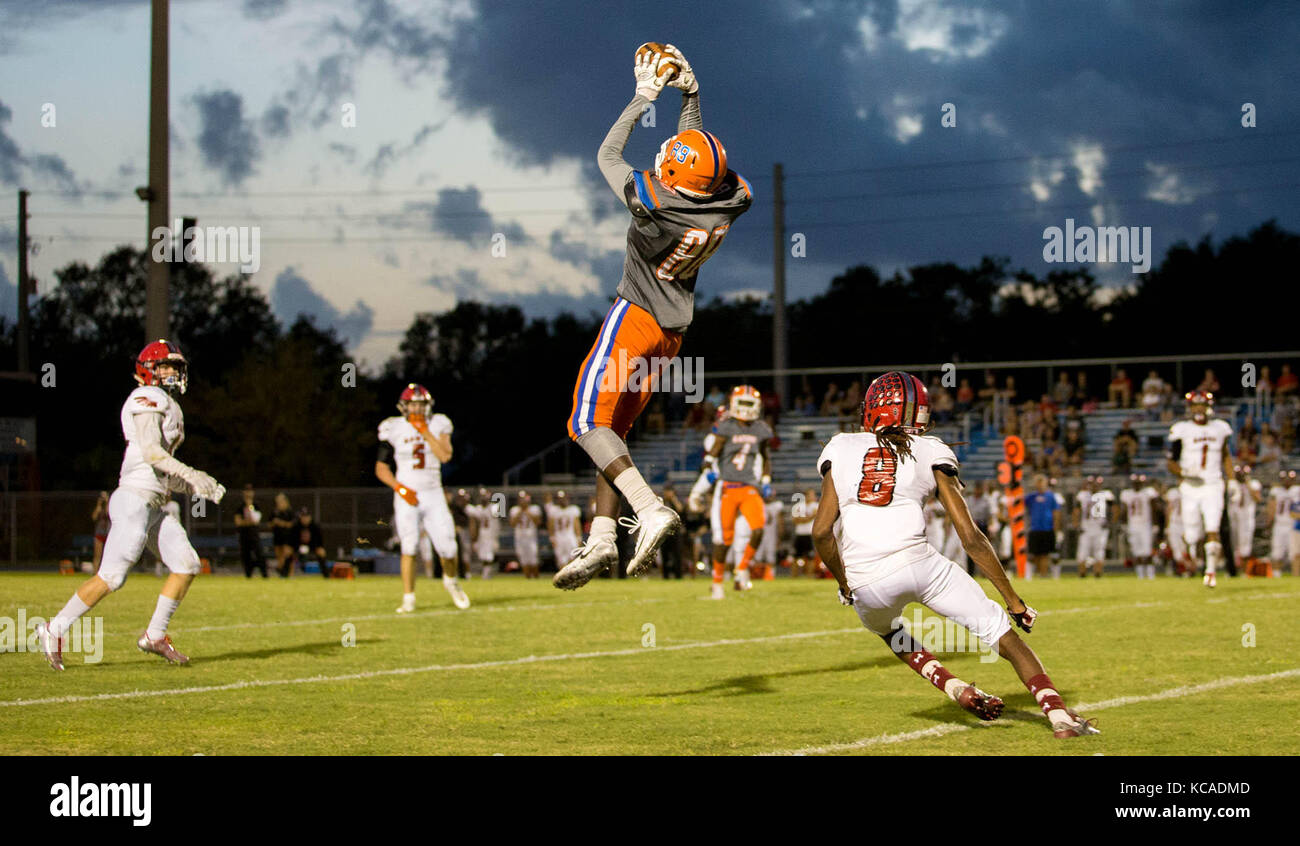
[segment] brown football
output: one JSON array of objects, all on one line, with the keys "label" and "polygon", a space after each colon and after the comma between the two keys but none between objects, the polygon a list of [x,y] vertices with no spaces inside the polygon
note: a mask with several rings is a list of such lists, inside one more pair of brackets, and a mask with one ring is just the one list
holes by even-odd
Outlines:
[{"label": "brown football", "polygon": [[[664,54],[659,63],[657,70],[659,76],[667,82],[677,75],[680,70],[680,65],[675,58],[668,54]],[[657,42],[646,42],[637,48],[636,55],[637,60],[647,51],[664,53],[664,44]]]}]

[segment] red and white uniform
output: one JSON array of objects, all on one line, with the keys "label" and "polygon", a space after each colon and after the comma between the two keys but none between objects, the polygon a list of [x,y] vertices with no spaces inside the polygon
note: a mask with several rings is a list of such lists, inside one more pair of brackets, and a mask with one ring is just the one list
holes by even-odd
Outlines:
[{"label": "red and white uniform", "polygon": [[933,468],[945,465],[955,472],[959,463],[950,448],[935,436],[915,436],[910,439],[911,457],[898,460],[870,431],[833,436],[818,458],[819,472],[830,472],[841,514],[835,533],[856,610],[865,627],[882,637],[898,627],[904,606],[917,601],[962,625],[991,647],[1011,627],[1003,607],[989,599],[977,583],[929,542],[923,504],[937,489]]},{"label": "red and white uniform", "polygon": [[579,542],[579,531],[581,527],[581,511],[578,506],[571,504],[561,507],[554,504],[546,504],[546,514],[548,522],[553,528],[550,537],[558,566],[562,567],[568,563]]},{"label": "red and white uniform", "polygon": [[1225,490],[1223,470],[1224,456],[1233,433],[1230,424],[1220,419],[1210,418],[1203,425],[1187,419],[1174,423],[1170,431],[1169,442],[1181,444],[1178,461],[1184,479],[1179,486],[1182,497],[1183,527],[1185,540],[1191,546],[1202,539],[1207,532],[1218,533],[1222,519]]},{"label": "red and white uniform", "polygon": [[1126,514],[1126,532],[1130,554],[1137,558],[1148,558],[1152,556],[1154,531],[1152,502],[1159,497],[1159,493],[1152,487],[1148,486],[1138,489],[1125,489],[1120,494],[1120,502]]},{"label": "red and white uniform", "polygon": [[1233,535],[1232,541],[1235,554],[1241,558],[1247,558],[1251,556],[1253,549],[1254,534],[1256,526],[1256,510],[1257,503],[1254,497],[1262,491],[1262,485],[1258,480],[1252,478],[1243,483],[1236,479],[1230,479],[1227,486],[1230,523]]},{"label": "red and white uniform", "polygon": [[[411,505],[395,492],[393,496],[395,523],[403,555],[416,555],[421,531],[427,534],[440,558],[457,559],[457,547],[454,523],[442,488],[441,463],[420,431],[404,417],[394,416],[381,421],[378,430],[378,439],[392,447],[396,468],[395,477],[398,483],[417,493],[418,505]],[[429,434],[435,438],[452,432],[452,423],[445,414],[435,414],[428,421]]]},{"label": "red and white uniform", "polygon": [[544,519],[541,507],[531,503],[526,506],[518,505],[512,507],[509,514],[513,532],[515,551],[521,566],[537,566],[539,562],[538,531]]},{"label": "red and white uniform", "polygon": [[495,513],[495,504],[490,501],[481,505],[470,505],[465,508],[466,514],[478,525],[478,533],[474,545],[475,556],[480,563],[490,563],[494,561],[499,545],[500,520]]},{"label": "red and white uniform", "polygon": [[131,392],[121,410],[120,419],[126,446],[119,474],[119,485],[109,499],[110,531],[106,539],[98,575],[115,590],[120,586],[147,546],[171,572],[196,575],[201,569],[200,561],[177,517],[164,509],[173,490],[189,494],[189,487],[181,480],[156,469],[146,461],[136,439],[136,415],[149,415],[161,429],[161,446],[172,455],[184,440],[184,417],[180,406],[170,394],[157,386],[140,386]]},{"label": "red and white uniform", "polygon": [[1187,545],[1184,539],[1184,532],[1182,514],[1182,498],[1180,488],[1176,486],[1168,489],[1165,494],[1167,510],[1166,540],[1175,559],[1181,560],[1187,554]]},{"label": "red and white uniform", "polygon": [[1076,496],[1080,511],[1080,534],[1078,542],[1077,557],[1080,561],[1094,562],[1105,560],[1107,551],[1109,510],[1115,499],[1113,493],[1107,490],[1094,491],[1080,490]]}]

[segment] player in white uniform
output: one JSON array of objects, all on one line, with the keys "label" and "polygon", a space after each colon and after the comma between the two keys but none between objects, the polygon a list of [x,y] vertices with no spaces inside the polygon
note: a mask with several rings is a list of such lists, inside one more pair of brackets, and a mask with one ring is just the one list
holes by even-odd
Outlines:
[{"label": "player in white uniform", "polygon": [[1229,443],[1233,433],[1230,424],[1220,419],[1212,419],[1213,394],[1197,390],[1185,395],[1190,419],[1176,422],[1171,428],[1169,438],[1168,469],[1179,479],[1184,533],[1189,555],[1195,560],[1198,554],[1197,545],[1204,537],[1205,586],[1215,588],[1217,570],[1224,561],[1224,550],[1219,535],[1225,496],[1225,480],[1233,476],[1233,459]]},{"label": "player in white uniform", "polygon": [[[380,446],[375,468],[375,477],[394,490],[394,521],[400,541],[403,599],[397,613],[409,613],[415,610],[415,560],[421,533],[427,534],[442,564],[444,586],[457,608],[466,609],[471,603],[458,582],[458,552],[454,522],[442,487],[441,466],[452,457],[452,423],[445,414],[432,414],[433,398],[425,387],[412,383],[402,392],[397,406],[402,415],[383,420],[377,429]],[[390,459],[396,463],[396,475],[389,465]]]},{"label": "player in white uniform", "polygon": [[556,492],[553,503],[547,504],[546,513],[548,532],[556,560],[557,571],[568,563],[578,545],[582,521],[581,509],[577,505],[570,502],[565,491],[561,490]]},{"label": "player in white uniform", "polygon": [[473,549],[476,558],[481,566],[483,580],[490,578],[494,572],[496,555],[499,547],[500,519],[500,507],[493,501],[492,496],[486,488],[480,488],[477,493],[477,502],[466,507],[466,512],[472,521]]},{"label": "player in white uniform", "polygon": [[1078,507],[1076,515],[1080,531],[1077,553],[1079,576],[1085,578],[1090,565],[1095,577],[1101,577],[1107,552],[1109,526],[1114,517],[1115,495],[1104,487],[1104,478],[1100,476],[1087,476],[1084,487],[1075,495]]},{"label": "player in white uniform", "polygon": [[[834,436],[817,461],[823,479],[822,498],[812,534],[825,564],[838,581],[840,602],[854,606],[865,628],[883,638],[895,655],[963,708],[985,721],[998,718],[1004,702],[955,677],[905,629],[901,616],[905,606],[915,601],[963,626],[1011,663],[1048,719],[1057,738],[1097,733],[1095,726],[1067,708],[1036,655],[1012,629],[1008,613],[1025,632],[1031,630],[1037,614],[1016,594],[987,538],[975,526],[962,495],[956,456],[942,440],[923,434],[929,427],[929,405],[925,386],[913,375],[894,371],[873,380],[864,397],[862,432]],[[989,599],[966,570],[940,554],[926,539],[922,503],[936,491],[965,548],[1007,603],[1007,611]]]},{"label": "player in white uniform", "polygon": [[537,578],[540,572],[539,557],[538,531],[544,520],[544,516],[540,507],[533,503],[530,495],[525,491],[519,491],[518,502],[509,512],[509,521],[513,530],[515,552],[522,568],[525,578]]},{"label": "player in white uniform", "polygon": [[1147,484],[1147,476],[1133,473],[1130,477],[1131,487],[1120,493],[1120,502],[1124,517],[1129,554],[1133,557],[1138,579],[1155,579],[1155,566],[1152,562],[1154,534],[1153,509],[1152,502],[1161,496],[1155,488]]},{"label": "player in white uniform", "polygon": [[[778,560],[779,537],[782,533],[782,522],[784,506],[780,499],[770,492],[764,507],[765,513],[765,524],[768,528],[764,533],[755,556],[756,566],[754,578],[768,578],[770,573],[774,575],[774,568]],[[739,534],[739,520],[736,533]]]},{"label": "player in white uniform", "polygon": [[130,393],[119,415],[126,446],[117,488],[109,499],[110,526],[98,572],[83,583],[59,613],[48,624],[40,623],[35,629],[42,653],[55,670],[63,670],[62,640],[73,624],[108,594],[120,588],[147,546],[170,572],[162,588],[152,618],[136,643],[140,650],[159,655],[171,663],[187,664],[189,658],[176,650],[166,632],[169,622],[202,565],[179,519],[164,508],[176,491],[197,502],[203,498],[219,504],[226,489],[210,476],[179,461],[173,456],[184,438],[184,417],[176,397],[185,393],[187,385],[187,362],[178,347],[164,339],[148,344],[136,360],[135,377],[140,386]]},{"label": "player in white uniform", "polygon": [[1280,471],[1278,482],[1269,491],[1270,511],[1273,517],[1271,532],[1270,557],[1274,574],[1279,575],[1286,566],[1291,556],[1291,542],[1294,520],[1290,515],[1291,503],[1295,495],[1300,489],[1300,482],[1295,471]]},{"label": "player in white uniform", "polygon": [[1255,531],[1257,506],[1262,500],[1262,485],[1258,480],[1251,477],[1251,468],[1245,465],[1234,468],[1234,476],[1229,479],[1227,484],[1229,517],[1233,540],[1233,551],[1237,559],[1237,565],[1244,570],[1247,560],[1252,557]]},{"label": "player in white uniform", "polygon": [[1189,575],[1187,565],[1187,547],[1184,537],[1182,514],[1181,492],[1177,484],[1168,486],[1164,493],[1166,513],[1165,536],[1171,557],[1170,574]]}]

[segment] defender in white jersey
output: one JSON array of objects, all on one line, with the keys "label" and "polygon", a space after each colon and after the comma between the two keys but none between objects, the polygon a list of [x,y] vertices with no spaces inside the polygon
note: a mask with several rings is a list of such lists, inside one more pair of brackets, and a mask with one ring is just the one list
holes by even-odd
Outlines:
[{"label": "defender in white jersey", "polygon": [[[1008,613],[1025,632],[1032,628],[1037,613],[1023,602],[1012,587],[993,548],[974,523],[961,493],[957,458],[942,440],[924,435],[929,427],[929,404],[925,386],[913,375],[894,371],[871,382],[862,405],[862,433],[835,435],[820,455],[817,467],[823,478],[822,497],[812,537],[826,565],[838,582],[840,602],[854,607],[866,628],[884,639],[894,654],[968,711],[986,721],[999,717],[1004,702],[955,677],[905,629],[901,615],[906,605],[916,601],[966,627],[988,647],[1009,660],[1051,723],[1056,738],[1096,733],[1095,725],[1067,708],[1034,652],[1012,631]],[[922,503],[936,491],[965,549],[1006,600],[1007,611],[989,599],[972,577],[927,542]]]},{"label": "defender in white jersey", "polygon": [[558,570],[567,564],[578,546],[582,523],[581,509],[575,504],[571,503],[565,491],[561,490],[556,492],[553,502],[546,505],[545,511],[548,533],[554,553]]},{"label": "defender in white jersey", "polygon": [[1077,524],[1080,531],[1077,552],[1078,568],[1080,577],[1086,577],[1088,568],[1092,568],[1095,578],[1102,575],[1108,544],[1109,526],[1114,517],[1115,495],[1104,488],[1104,477],[1091,475],[1085,478],[1084,487],[1076,495],[1077,509],[1076,514]]},{"label": "defender in white jersey", "polygon": [[1270,545],[1270,561],[1274,566],[1274,573],[1279,575],[1286,566],[1291,557],[1294,520],[1291,516],[1291,505],[1296,496],[1300,494],[1300,482],[1295,471],[1280,471],[1278,482],[1269,490],[1269,509],[1272,516],[1272,523]]},{"label": "defender in white jersey", "polygon": [[[784,504],[770,491],[765,500],[765,531],[755,556],[754,579],[768,579],[774,575],[774,569],[779,557],[779,542],[783,527]],[[739,536],[739,521],[736,532]]]},{"label": "defender in white jersey", "polygon": [[[401,416],[390,417],[381,422],[378,429],[379,450],[375,467],[375,476],[393,490],[394,520],[401,546],[401,570],[404,594],[397,613],[409,613],[415,610],[415,560],[421,533],[427,534],[442,564],[444,585],[457,608],[466,609],[471,603],[458,582],[458,550],[454,522],[442,488],[441,466],[452,457],[452,423],[445,414],[432,414],[433,398],[423,386],[411,382],[402,393],[397,404]],[[389,464],[391,460],[396,466],[396,475]]]},{"label": "defender in white jersey", "polygon": [[1212,588],[1216,584],[1215,574],[1224,560],[1224,551],[1219,534],[1223,513],[1225,493],[1225,480],[1233,476],[1233,459],[1229,443],[1233,433],[1231,426],[1224,420],[1212,418],[1213,394],[1197,390],[1186,394],[1189,419],[1176,422],[1171,428],[1169,438],[1168,469],[1179,481],[1184,533],[1189,555],[1195,560],[1198,553],[1197,545],[1204,538],[1205,575],[1203,584]]},{"label": "defender in white jersey", "polygon": [[525,491],[519,491],[518,502],[509,512],[509,519],[513,532],[514,548],[525,578],[537,578],[540,570],[539,557],[539,528],[545,520],[542,509],[533,502],[530,495]]},{"label": "defender in white jersey", "polygon": [[1152,560],[1154,549],[1154,520],[1153,503],[1160,495],[1155,488],[1147,483],[1147,476],[1133,473],[1130,477],[1130,488],[1120,492],[1120,501],[1124,519],[1129,553],[1133,560],[1138,579],[1155,579],[1155,566]]},{"label": "defender in white jersey", "polygon": [[149,624],[137,640],[137,648],[178,664],[188,663],[188,657],[176,650],[166,632],[171,618],[202,566],[176,514],[166,509],[174,492],[219,503],[226,489],[212,477],[177,460],[174,455],[184,438],[184,418],[176,397],[185,393],[187,386],[187,361],[177,346],[165,339],[148,344],[137,358],[134,375],[139,385],[128,397],[119,415],[126,446],[119,477],[119,485],[110,498],[108,507],[111,524],[98,571],[82,585],[54,619],[35,628],[44,657],[55,670],[63,670],[62,652],[63,638],[76,621],[112,591],[119,589],[147,546],[169,571]]},{"label": "defender in white jersey", "polygon": [[501,508],[486,488],[480,488],[477,493],[476,502],[466,507],[466,514],[471,518],[471,528],[474,555],[480,564],[483,579],[489,579],[494,572],[496,556],[499,548],[500,522],[502,517]]},{"label": "defender in white jersey", "polygon": [[1262,484],[1256,479],[1252,478],[1250,466],[1243,465],[1235,468],[1233,477],[1229,478],[1227,486],[1229,517],[1233,543],[1233,552],[1237,559],[1237,564],[1244,569],[1248,559],[1252,557],[1253,551],[1257,506],[1262,500]]}]

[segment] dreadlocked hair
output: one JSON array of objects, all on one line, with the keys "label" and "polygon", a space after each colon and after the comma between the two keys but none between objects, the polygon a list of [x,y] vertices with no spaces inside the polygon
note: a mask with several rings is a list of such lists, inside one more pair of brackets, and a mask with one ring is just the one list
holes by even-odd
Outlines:
[{"label": "dreadlocked hair", "polygon": [[898,426],[889,426],[874,432],[878,441],[887,448],[898,464],[902,464],[907,458],[914,458],[910,445],[912,436]]}]

